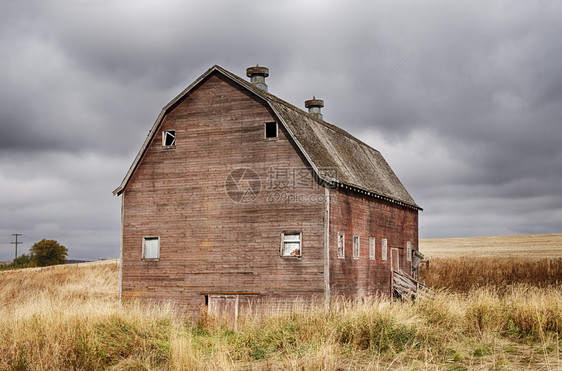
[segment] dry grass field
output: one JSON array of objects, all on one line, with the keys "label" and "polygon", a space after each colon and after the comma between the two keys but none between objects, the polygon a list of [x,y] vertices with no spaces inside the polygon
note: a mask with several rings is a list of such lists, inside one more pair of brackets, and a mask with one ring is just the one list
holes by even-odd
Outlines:
[{"label": "dry grass field", "polygon": [[[457,290],[454,284],[437,291],[434,299],[421,302],[388,302],[374,298],[361,303],[335,302],[329,307],[303,308],[296,305],[294,309],[240,319],[237,332],[204,315],[198,320],[183,317],[172,304],[153,306],[131,303],[120,306],[118,300],[118,261],[105,261],[100,263],[0,272],[0,370],[313,370],[562,370],[562,288],[548,280],[561,273],[562,265],[551,265],[551,274],[521,284],[515,276],[525,270],[519,269],[502,281],[468,285]],[[465,265],[479,276],[478,260],[442,259],[441,273]],[[438,275],[433,261],[429,272],[439,281]],[[498,267],[486,266],[480,269],[496,271]],[[510,271],[506,264],[499,271]],[[538,261],[528,258],[527,263]]]},{"label": "dry grass field", "polygon": [[548,289],[559,287],[562,283],[562,258],[535,258],[513,257],[469,257],[456,258],[434,258],[429,260],[429,268],[423,263],[420,268],[420,280],[434,289],[444,289],[456,292],[468,293],[474,289],[491,286],[498,290],[505,290],[514,285],[526,285]]},{"label": "dry grass field", "polygon": [[562,234],[550,234],[546,235],[524,235],[459,238],[427,239],[420,240],[420,250],[429,262],[429,270],[424,263],[420,268],[422,281],[434,288],[451,290],[457,292],[468,292],[473,288],[492,286],[500,290],[515,284],[524,284],[539,287],[555,287],[562,284]]},{"label": "dry grass field", "polygon": [[461,256],[482,257],[514,257],[537,258],[562,258],[562,234],[545,234],[543,235],[521,235],[456,238],[426,239],[421,239],[419,242],[420,251],[429,258],[453,258]]}]

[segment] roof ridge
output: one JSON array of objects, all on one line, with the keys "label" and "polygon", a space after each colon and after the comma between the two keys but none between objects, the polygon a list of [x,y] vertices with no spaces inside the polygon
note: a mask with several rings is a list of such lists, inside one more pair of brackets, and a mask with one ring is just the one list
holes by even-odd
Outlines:
[{"label": "roof ridge", "polygon": [[[344,135],[349,139],[354,140],[378,152],[380,152],[368,144],[359,139],[355,136],[344,129],[341,128],[336,125],[324,120],[319,119],[314,115],[312,115],[297,107],[287,102],[288,108],[295,108],[303,113],[308,117],[313,120],[325,127],[329,129],[340,133]],[[281,101],[286,103],[285,101],[281,100]]]},{"label": "roof ridge", "polygon": [[[276,95],[267,91],[258,88],[250,82],[223,68],[218,65],[214,65],[211,69],[215,68],[224,74],[240,83],[253,92],[262,97],[262,99],[267,100],[266,98],[273,98],[276,102],[286,106],[288,108],[296,111],[300,114],[304,114],[305,116],[330,129],[341,133],[348,137],[348,138],[359,142],[380,153],[379,151],[368,144],[362,141],[352,134],[336,125],[320,119],[315,115],[310,114],[304,110],[280,98]],[[264,97],[260,95],[266,95]]]},{"label": "roof ridge", "polygon": [[330,129],[341,133],[348,137],[348,138],[359,142],[378,152],[380,152],[368,144],[362,141],[352,134],[336,125],[324,120],[320,119],[315,115],[310,114],[303,109],[296,106],[280,98],[274,94],[256,87],[250,82],[219,66],[214,65],[223,71],[220,72],[225,72],[241,82],[244,86],[250,88],[254,92],[259,93],[257,95],[264,94],[270,98],[273,98],[276,102],[286,106],[287,108],[298,111],[300,113],[322,125]]}]

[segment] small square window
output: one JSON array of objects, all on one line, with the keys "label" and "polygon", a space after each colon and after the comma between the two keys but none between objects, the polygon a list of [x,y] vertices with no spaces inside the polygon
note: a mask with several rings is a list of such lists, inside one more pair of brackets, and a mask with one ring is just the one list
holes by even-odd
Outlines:
[{"label": "small square window", "polygon": [[344,259],[345,257],[345,237],[344,233],[338,233],[337,240],[337,257],[340,259]]},{"label": "small square window", "polygon": [[164,131],[163,134],[163,146],[166,147],[171,147],[176,145],[176,135],[175,130],[170,130],[168,131]]},{"label": "small square window", "polygon": [[282,237],[281,256],[294,257],[300,257],[302,253],[301,244],[301,233],[282,233]]},{"label": "small square window", "polygon": [[143,237],[143,259],[159,259],[160,242],[159,237]]},{"label": "small square window", "polygon": [[359,259],[360,255],[360,240],[359,236],[353,236],[353,258],[355,259]]},{"label": "small square window", "polygon": [[375,237],[369,237],[369,256],[370,260],[374,260],[376,259],[375,254]]},{"label": "small square window", "polygon": [[387,256],[388,252],[387,251],[387,239],[383,238],[382,241],[382,260],[387,260]]},{"label": "small square window", "polygon": [[265,138],[277,138],[278,136],[278,127],[277,122],[266,122],[265,125]]}]

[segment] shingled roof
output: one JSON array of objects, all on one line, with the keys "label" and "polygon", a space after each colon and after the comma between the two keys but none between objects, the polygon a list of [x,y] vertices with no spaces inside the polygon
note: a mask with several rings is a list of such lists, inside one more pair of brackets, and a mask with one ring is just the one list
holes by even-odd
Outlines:
[{"label": "shingled roof", "polygon": [[379,198],[411,208],[422,210],[415,202],[388,164],[379,152],[345,131],[316,117],[259,88],[253,84],[216,65],[208,70],[163,108],[147,137],[142,147],[121,184],[113,193],[118,196],[123,192],[165,116],[175,105],[196,88],[208,77],[214,73],[218,73],[228,78],[262,99],[273,111],[277,116],[280,122],[286,129],[314,170],[319,178],[331,185],[346,188],[374,197]]}]

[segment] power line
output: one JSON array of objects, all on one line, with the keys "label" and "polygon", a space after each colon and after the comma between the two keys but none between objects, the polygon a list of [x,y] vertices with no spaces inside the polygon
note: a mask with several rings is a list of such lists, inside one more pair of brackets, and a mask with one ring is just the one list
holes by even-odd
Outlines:
[{"label": "power line", "polygon": [[30,241],[37,242],[41,240],[42,239],[37,238],[33,236],[31,236],[27,234],[23,235],[22,234],[23,239],[26,239]]},{"label": "power line", "polygon": [[18,244],[22,244],[22,241],[18,242],[18,237],[21,236],[22,236],[22,234],[14,233],[11,235],[15,236],[15,242],[12,242],[10,243],[15,245],[15,259],[16,259],[18,255],[17,252],[17,248]]}]

